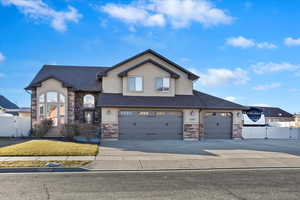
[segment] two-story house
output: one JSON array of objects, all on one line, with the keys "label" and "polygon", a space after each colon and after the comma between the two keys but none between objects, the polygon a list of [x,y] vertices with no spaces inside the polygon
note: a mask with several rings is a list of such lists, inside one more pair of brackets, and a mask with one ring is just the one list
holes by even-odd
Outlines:
[{"label": "two-story house", "polygon": [[26,89],[31,91],[32,125],[45,118],[52,118],[55,128],[67,123],[91,123],[101,126],[102,132],[102,139],[109,140],[130,140],[139,139],[143,140],[154,139],[198,140],[204,138],[224,139],[241,138],[242,128],[242,112],[246,107],[206,94],[193,89],[193,84],[199,77],[191,72],[152,50],[147,50],[111,67],[66,66],[54,65],[44,65]]}]

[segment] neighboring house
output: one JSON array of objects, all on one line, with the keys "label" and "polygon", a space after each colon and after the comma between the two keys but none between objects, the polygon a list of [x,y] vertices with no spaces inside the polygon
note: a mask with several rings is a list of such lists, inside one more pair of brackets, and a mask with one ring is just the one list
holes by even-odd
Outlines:
[{"label": "neighboring house", "polygon": [[31,108],[25,107],[20,107],[22,108],[15,109],[11,109],[10,108],[9,113],[15,113],[15,115],[17,115],[21,117],[31,117]]},{"label": "neighboring house", "polygon": [[295,119],[295,125],[296,127],[300,127],[300,114],[296,114],[294,115]]},{"label": "neighboring house", "polygon": [[256,107],[262,110],[265,117],[266,124],[273,122],[294,122],[295,118],[294,115],[288,112],[283,110],[283,109],[276,107]]},{"label": "neighboring house", "polygon": [[44,65],[26,89],[31,91],[32,113],[32,125],[45,118],[51,118],[57,127],[67,123],[92,123],[101,127],[102,131],[102,139],[108,140],[143,139],[171,139],[198,140],[204,138],[214,138],[218,139],[241,138],[242,134],[242,110],[249,108],[210,95],[194,90],[192,85],[199,77],[191,72],[152,50],[147,50],[139,54],[110,67],[61,66],[57,65]]},{"label": "neighboring house", "polygon": [[0,96],[0,112],[4,113],[8,113],[14,115],[18,115],[18,112],[13,111],[20,108],[15,104],[9,100],[5,97],[1,95]]}]

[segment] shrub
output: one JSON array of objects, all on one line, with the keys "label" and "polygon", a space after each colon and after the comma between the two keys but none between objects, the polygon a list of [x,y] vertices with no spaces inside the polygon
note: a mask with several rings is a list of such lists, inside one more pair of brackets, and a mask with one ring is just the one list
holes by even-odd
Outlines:
[{"label": "shrub", "polygon": [[45,119],[39,122],[40,123],[35,124],[33,128],[32,135],[34,137],[42,137],[46,135],[47,133],[51,128],[53,124],[53,121],[50,119]]},{"label": "shrub", "polygon": [[60,132],[63,137],[68,140],[74,140],[74,136],[75,137],[80,135],[80,129],[79,125],[75,124],[66,124],[61,128]]},{"label": "shrub", "polygon": [[98,127],[90,124],[66,124],[61,128],[60,132],[63,137],[68,140],[75,140],[73,139],[77,136],[82,136],[88,139],[91,138],[95,137],[98,133]]}]

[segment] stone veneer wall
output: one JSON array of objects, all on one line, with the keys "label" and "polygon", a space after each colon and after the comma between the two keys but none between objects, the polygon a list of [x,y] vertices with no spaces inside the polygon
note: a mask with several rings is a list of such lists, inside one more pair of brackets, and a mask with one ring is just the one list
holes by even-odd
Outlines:
[{"label": "stone veneer wall", "polygon": [[233,124],[232,139],[242,139],[242,131],[243,125],[241,124]]},{"label": "stone veneer wall", "polygon": [[[95,100],[95,105],[97,105],[97,99],[98,93],[86,92],[76,92],[75,95],[75,122],[84,123],[84,112],[85,108],[83,106],[83,99],[85,95],[90,94],[94,96]],[[89,110],[95,110],[95,121],[94,119],[95,124],[93,125],[99,125],[100,127],[101,119],[101,108],[96,107],[95,109],[86,109]]]},{"label": "stone veneer wall", "polygon": [[32,128],[37,122],[37,94],[36,89],[32,89],[31,98],[31,122]]},{"label": "stone veneer wall", "polygon": [[202,140],[204,137],[204,124],[200,123],[199,126],[199,140]]},{"label": "stone veneer wall", "polygon": [[200,130],[200,125],[198,124],[192,124],[186,123],[184,124],[184,128],[183,139],[186,140],[199,140],[200,132],[201,128]]},{"label": "stone veneer wall", "polygon": [[102,135],[101,133],[102,139],[107,140],[118,140],[119,138],[119,128],[117,123],[101,123]]},{"label": "stone veneer wall", "polygon": [[75,122],[75,92],[69,89],[68,90],[68,99],[67,97],[68,102],[67,107],[68,107],[67,109],[68,119],[68,123],[71,124]]}]

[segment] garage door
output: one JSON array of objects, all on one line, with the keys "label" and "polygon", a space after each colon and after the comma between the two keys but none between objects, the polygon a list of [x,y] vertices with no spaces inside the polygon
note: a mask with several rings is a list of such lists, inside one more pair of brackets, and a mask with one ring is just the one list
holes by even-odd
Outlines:
[{"label": "garage door", "polygon": [[206,113],[204,119],[204,138],[207,139],[231,139],[232,137],[232,117],[231,113]]},{"label": "garage door", "polygon": [[131,140],[153,140],[157,139],[164,140],[173,140],[182,139],[182,135],[183,130],[182,125],[182,112],[150,111],[119,111],[119,138],[122,140],[130,139]]}]

